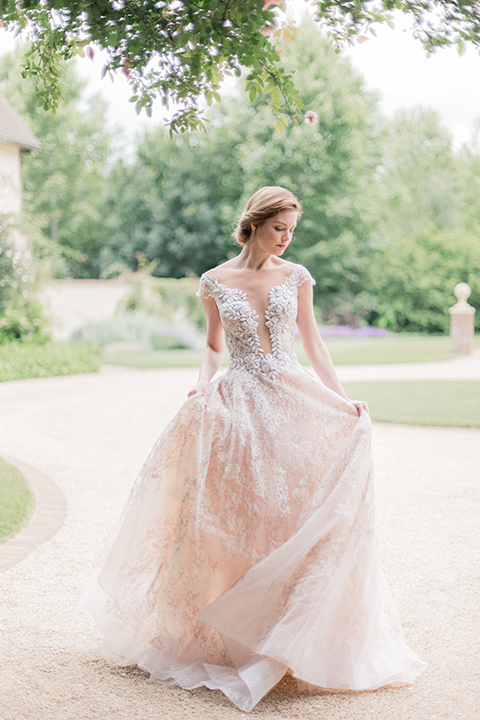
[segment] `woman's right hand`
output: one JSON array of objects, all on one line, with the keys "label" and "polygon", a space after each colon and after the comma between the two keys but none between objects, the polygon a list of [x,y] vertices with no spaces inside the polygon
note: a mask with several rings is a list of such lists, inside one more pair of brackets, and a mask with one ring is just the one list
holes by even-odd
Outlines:
[{"label": "woman's right hand", "polygon": [[206,408],[206,399],[208,395],[209,387],[209,382],[205,380],[199,380],[196,384],[188,393],[188,397],[191,397],[197,395],[203,396],[205,403]]}]

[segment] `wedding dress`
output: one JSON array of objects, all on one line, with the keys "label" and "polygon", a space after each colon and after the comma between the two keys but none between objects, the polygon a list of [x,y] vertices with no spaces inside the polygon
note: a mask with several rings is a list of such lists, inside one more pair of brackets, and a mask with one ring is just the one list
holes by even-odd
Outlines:
[{"label": "wedding dress", "polygon": [[[97,574],[89,605],[104,635],[111,662],[139,665],[154,679],[191,689],[201,686],[219,689],[243,711],[249,711],[289,671],[308,689],[370,690],[387,685],[411,684],[426,666],[407,645],[379,564],[374,525],[374,493],[370,444],[371,418],[312,376],[296,359],[293,342],[297,309],[297,288],[304,282],[315,282],[305,267],[295,264],[286,280],[270,290],[264,319],[253,310],[244,291],[227,286],[210,273],[201,277],[199,295],[213,298],[218,306],[231,359],[228,371],[213,382],[206,401],[198,394],[189,398],[157,440],[138,477]],[[272,352],[263,352],[257,328],[262,320],[268,329]]]}]

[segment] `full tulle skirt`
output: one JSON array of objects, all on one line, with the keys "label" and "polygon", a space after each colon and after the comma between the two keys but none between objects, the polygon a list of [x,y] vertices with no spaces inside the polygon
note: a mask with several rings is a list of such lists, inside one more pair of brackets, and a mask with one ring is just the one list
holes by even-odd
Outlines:
[{"label": "full tulle skirt", "polygon": [[106,652],[111,663],[139,665],[158,681],[191,689],[202,686],[220,690],[242,710],[249,711],[289,671],[299,680],[300,689],[371,690],[384,686],[411,684],[426,666],[407,645],[381,568],[376,543],[370,419],[295,363],[280,379],[254,377],[244,369],[231,369],[212,384],[206,403],[199,394],[188,399],[155,443],[135,483],[123,513],[109,539],[98,565],[87,604],[104,634]]}]

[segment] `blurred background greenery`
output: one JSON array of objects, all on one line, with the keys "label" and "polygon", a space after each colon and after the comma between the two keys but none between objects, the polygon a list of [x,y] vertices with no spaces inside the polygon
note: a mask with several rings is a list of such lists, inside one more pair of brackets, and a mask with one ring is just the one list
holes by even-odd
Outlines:
[{"label": "blurred background greenery", "polygon": [[[472,139],[457,151],[435,112],[426,108],[398,111],[392,119],[381,116],[378,99],[344,55],[337,54],[312,23],[305,23],[300,34],[289,47],[287,66],[293,71],[306,108],[318,114],[318,124],[291,126],[279,134],[268,100],[258,96],[252,103],[241,90],[242,78],[209,113],[209,133],[185,133],[171,139],[162,126],[139,135],[134,152],[125,152],[120,138],[107,131],[102,97],[86,97],[82,83],[70,65],[65,78],[66,92],[55,116],[37,107],[32,81],[20,78],[23,47],[0,58],[0,89],[42,142],[43,150],[24,156],[24,231],[34,255],[23,287],[12,288],[14,250],[2,234],[1,274],[8,280],[0,290],[0,323],[3,341],[42,345],[49,340],[48,322],[35,294],[35,282],[52,278],[127,278],[133,293],[113,320],[80,328],[72,339],[94,349],[86,367],[94,369],[102,352],[104,360],[145,365],[197,363],[203,323],[202,307],[195,295],[199,274],[238,252],[230,236],[236,217],[250,194],[263,184],[283,184],[297,194],[304,204],[304,214],[287,258],[305,264],[317,280],[314,305],[321,326],[372,327],[412,336],[402,344],[391,338],[328,339],[336,362],[391,362],[448,358],[448,307],[454,303],[453,287],[461,280],[473,288],[469,301],[476,309],[476,330],[480,328],[480,120]],[[63,356],[55,366],[70,370]]]}]

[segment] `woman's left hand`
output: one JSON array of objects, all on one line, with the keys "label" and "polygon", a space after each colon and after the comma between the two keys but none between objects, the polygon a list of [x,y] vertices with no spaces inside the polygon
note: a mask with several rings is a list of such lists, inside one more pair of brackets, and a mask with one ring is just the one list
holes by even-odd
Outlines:
[{"label": "woman's left hand", "polygon": [[366,401],[350,401],[356,407],[359,417],[363,411],[370,415],[370,412],[368,404]]}]

